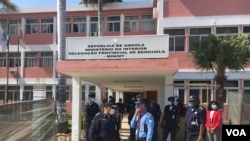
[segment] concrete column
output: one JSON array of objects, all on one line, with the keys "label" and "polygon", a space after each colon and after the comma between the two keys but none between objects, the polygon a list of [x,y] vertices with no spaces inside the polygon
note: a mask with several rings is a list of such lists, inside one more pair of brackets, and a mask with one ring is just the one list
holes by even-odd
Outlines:
[{"label": "concrete column", "polygon": [[22,84],[20,84],[20,101],[23,101],[23,97],[24,85]]},{"label": "concrete column", "polygon": [[96,93],[96,103],[100,104],[98,105],[102,104],[101,93],[102,95],[101,90],[101,89],[97,84],[96,87],[96,91],[95,89]]},{"label": "concrete column", "polygon": [[82,99],[82,91],[81,89],[82,85],[82,81],[80,77],[73,77],[72,80],[72,141],[79,141],[81,136],[81,117]]},{"label": "concrete column", "polygon": [[90,15],[86,16],[86,34],[88,38],[90,36],[90,32],[92,31],[90,31],[91,25],[90,27],[91,21],[90,20],[90,16],[88,16]]},{"label": "concrete column", "polygon": [[120,19],[121,23],[120,21],[120,28],[121,26],[120,31],[120,35],[123,36],[124,36],[124,24],[125,18],[124,14],[121,14],[120,17],[121,21]]}]

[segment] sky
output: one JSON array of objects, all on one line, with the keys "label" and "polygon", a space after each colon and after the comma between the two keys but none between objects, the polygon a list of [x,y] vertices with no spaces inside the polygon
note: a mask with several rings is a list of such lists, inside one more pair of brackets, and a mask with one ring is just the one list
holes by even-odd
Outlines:
[{"label": "sky", "polygon": [[[25,6],[23,7],[30,6],[43,6],[56,5],[57,1],[58,0],[9,0],[13,3],[18,6],[22,7]],[[66,4],[80,4],[78,3],[82,0],[66,0]],[[123,0],[123,2],[141,1],[143,0]]]}]

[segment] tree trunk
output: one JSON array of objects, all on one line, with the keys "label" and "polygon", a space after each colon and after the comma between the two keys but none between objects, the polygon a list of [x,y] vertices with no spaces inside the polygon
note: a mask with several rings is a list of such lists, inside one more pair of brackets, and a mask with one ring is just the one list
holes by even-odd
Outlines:
[{"label": "tree trunk", "polygon": [[[68,131],[67,113],[66,110],[66,95],[65,91],[66,83],[66,78],[64,74],[59,73],[58,76],[58,81],[57,100],[57,132],[60,133],[67,133]],[[65,54],[66,36],[66,0],[58,0],[57,3],[57,17],[58,41],[58,61],[64,61],[65,59]]]},{"label": "tree trunk", "polygon": [[226,83],[227,79],[225,75],[225,71],[223,70],[219,71],[218,69],[217,71],[217,75],[215,77],[216,82],[218,86],[217,89],[216,96],[216,100],[218,103],[220,108],[223,109],[224,109],[224,101],[223,97],[224,93],[224,84]]}]

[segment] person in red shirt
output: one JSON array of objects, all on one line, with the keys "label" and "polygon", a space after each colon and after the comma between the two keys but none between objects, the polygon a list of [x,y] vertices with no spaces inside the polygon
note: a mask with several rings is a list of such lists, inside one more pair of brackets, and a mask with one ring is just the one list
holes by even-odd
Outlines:
[{"label": "person in red shirt", "polygon": [[209,141],[220,141],[221,139],[221,134],[222,118],[222,113],[218,108],[218,103],[216,101],[213,101],[209,102],[206,113],[206,121],[205,126],[207,130],[207,136]]}]

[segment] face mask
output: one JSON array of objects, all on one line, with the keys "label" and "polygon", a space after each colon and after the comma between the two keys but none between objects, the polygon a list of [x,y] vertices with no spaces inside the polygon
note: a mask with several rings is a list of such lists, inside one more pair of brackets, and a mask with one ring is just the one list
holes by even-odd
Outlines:
[{"label": "face mask", "polygon": [[187,106],[192,108],[194,105],[194,103],[193,102],[189,102],[188,104],[189,105]]},{"label": "face mask", "polygon": [[111,109],[110,112],[111,115],[113,115],[115,111],[114,109]]},{"label": "face mask", "polygon": [[91,98],[90,100],[91,102],[95,102],[95,98]]},{"label": "face mask", "polygon": [[215,104],[210,107],[213,109],[217,109],[217,104],[216,106]]}]

